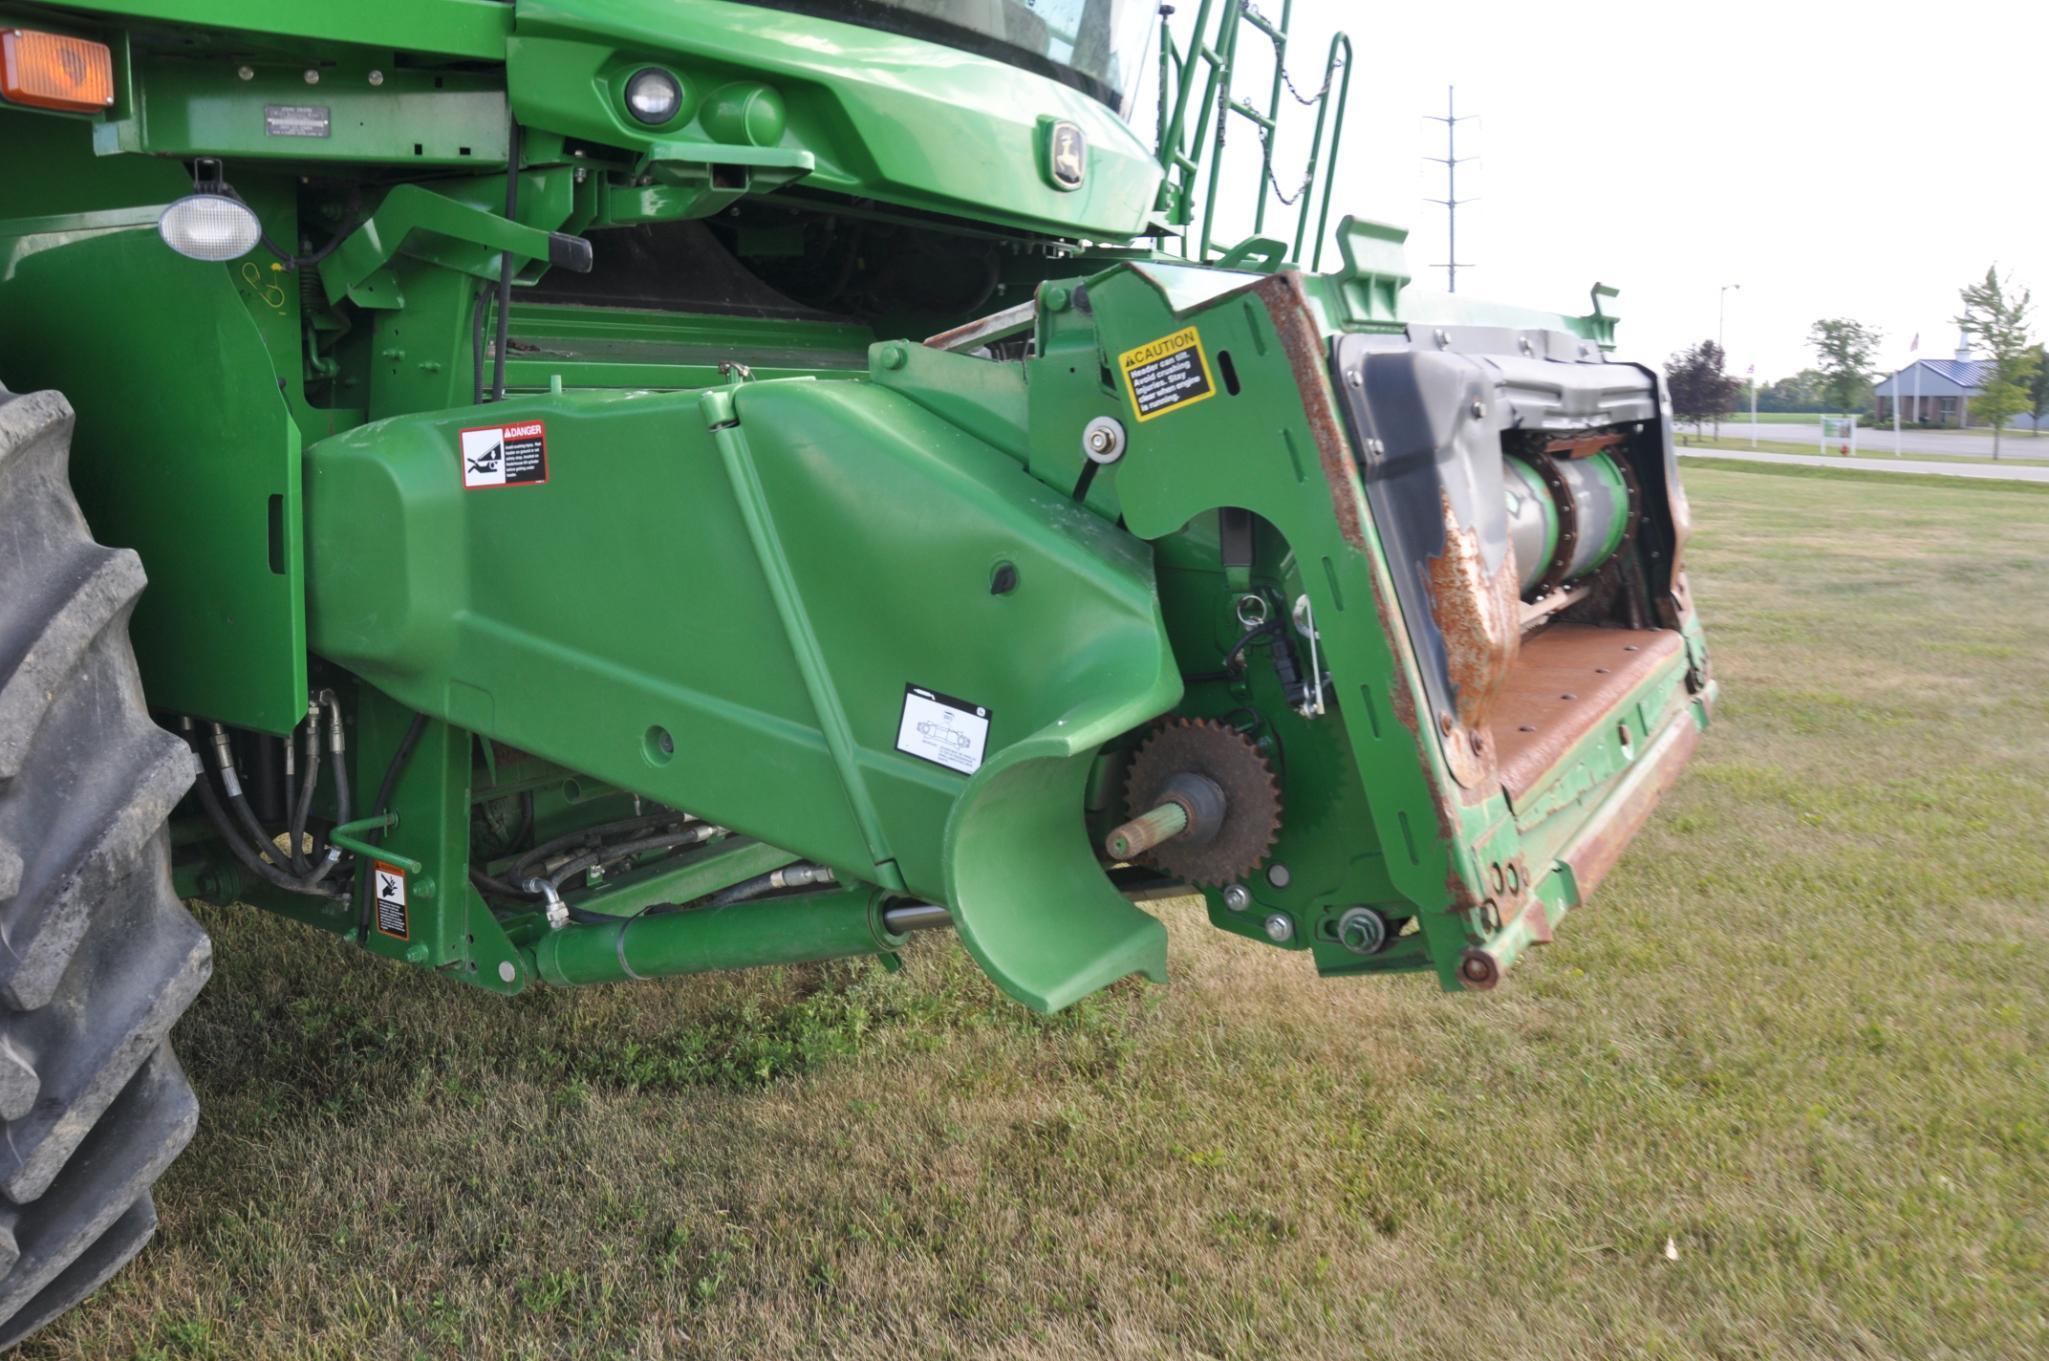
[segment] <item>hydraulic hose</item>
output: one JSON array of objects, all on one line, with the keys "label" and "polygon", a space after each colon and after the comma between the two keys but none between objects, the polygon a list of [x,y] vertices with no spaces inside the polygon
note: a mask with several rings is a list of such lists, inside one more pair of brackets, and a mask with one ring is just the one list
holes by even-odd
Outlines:
[{"label": "hydraulic hose", "polygon": [[308,705],[304,770],[300,788],[288,824],[291,857],[295,866],[302,874],[311,872],[312,867],[303,850],[310,807],[317,784],[320,760],[319,724],[321,709],[317,699]]}]

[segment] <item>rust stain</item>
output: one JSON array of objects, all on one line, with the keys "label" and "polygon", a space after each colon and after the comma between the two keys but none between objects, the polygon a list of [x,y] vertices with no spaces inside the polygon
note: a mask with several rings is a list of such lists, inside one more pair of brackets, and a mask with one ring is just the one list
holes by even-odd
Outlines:
[{"label": "rust stain", "polygon": [[1317,450],[1319,462],[1331,495],[1333,512],[1344,541],[1357,550],[1365,551],[1362,499],[1357,488],[1353,455],[1341,427],[1325,370],[1327,352],[1323,335],[1315,320],[1297,274],[1290,270],[1264,279],[1252,289],[1266,308],[1295,377],[1304,412]]},{"label": "rust stain", "polygon": [[1582,459],[1614,448],[1622,444],[1623,436],[1618,430],[1608,432],[1567,437],[1553,438],[1544,445],[1544,452],[1570,459]]},{"label": "rust stain", "polygon": [[1495,763],[1486,723],[1516,661],[1521,634],[1517,575],[1511,555],[1491,574],[1483,563],[1477,530],[1462,526],[1447,493],[1441,501],[1444,524],[1444,549],[1426,562],[1426,586],[1431,612],[1444,641],[1447,677],[1456,694],[1456,713],[1445,735],[1444,748],[1448,764],[1461,785],[1471,788],[1490,782]]}]

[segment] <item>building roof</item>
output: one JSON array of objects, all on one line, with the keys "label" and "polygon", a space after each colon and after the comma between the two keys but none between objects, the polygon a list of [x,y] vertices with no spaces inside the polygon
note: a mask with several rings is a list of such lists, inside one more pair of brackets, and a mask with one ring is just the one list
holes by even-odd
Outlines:
[{"label": "building roof", "polygon": [[1922,369],[1918,385],[1922,397],[1936,397],[1956,395],[1976,396],[1994,367],[1988,359],[1921,359],[1901,369],[1876,386],[1875,395],[1887,397],[1912,395],[1916,388],[1915,367]]},{"label": "building roof", "polygon": [[1992,365],[1989,360],[1967,359],[1925,359],[1918,362],[1963,387],[1975,389],[1980,388]]}]

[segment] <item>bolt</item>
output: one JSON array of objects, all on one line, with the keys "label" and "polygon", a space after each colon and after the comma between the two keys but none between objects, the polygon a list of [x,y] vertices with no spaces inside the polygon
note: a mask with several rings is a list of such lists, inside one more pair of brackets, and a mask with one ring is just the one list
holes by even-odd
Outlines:
[{"label": "bolt", "polygon": [[309,68],[304,73],[304,81],[309,85],[314,85],[319,83],[320,79],[320,73],[315,69]]},{"label": "bolt", "polygon": [[373,87],[381,86],[384,82],[385,77],[381,70],[371,70],[368,75],[368,83]]},{"label": "bolt", "polygon": [[502,982],[509,985],[514,982],[517,976],[517,971],[515,965],[510,960],[500,961],[498,968],[498,976]]},{"label": "bolt", "polygon": [[416,942],[405,951],[404,958],[407,963],[417,965],[425,963],[428,957],[428,948],[424,942]]},{"label": "bolt", "polygon": [[1534,348],[1528,337],[1522,337],[1519,342],[1521,352],[1526,356],[1534,355]]},{"label": "bolt", "polygon": [[1294,925],[1290,917],[1282,913],[1272,913],[1266,917],[1263,924],[1265,933],[1272,942],[1279,944],[1288,942],[1294,936]]},{"label": "bolt", "polygon": [[1066,310],[1070,302],[1070,294],[1065,287],[1053,286],[1047,288],[1042,295],[1042,302],[1046,312],[1057,313]]},{"label": "bolt", "polygon": [[904,347],[900,344],[892,343],[882,347],[878,357],[882,368],[896,370],[903,368],[908,359]]},{"label": "bolt", "polygon": [[1277,863],[1270,867],[1267,873],[1267,879],[1272,886],[1278,889],[1284,889],[1290,884],[1292,877],[1291,872],[1286,865]]},{"label": "bolt", "polygon": [[1435,331],[1435,342],[1439,348],[1444,348],[1448,347],[1450,340],[1447,332],[1441,328]]},{"label": "bolt", "polygon": [[252,67],[247,65],[243,65],[238,68],[237,74],[239,79],[246,82],[253,80],[255,74]]},{"label": "bolt", "polygon": [[1486,408],[1483,402],[1477,399],[1472,402],[1470,410],[1472,416],[1475,420],[1485,418],[1486,412]]},{"label": "bolt", "polygon": [[1241,884],[1231,884],[1224,889],[1221,896],[1227,908],[1235,912],[1245,911],[1251,904],[1252,899],[1249,890]]},{"label": "bolt", "polygon": [[1099,453],[1107,451],[1111,446],[1113,442],[1108,432],[1102,429],[1097,429],[1090,433],[1089,444],[1092,451]]}]

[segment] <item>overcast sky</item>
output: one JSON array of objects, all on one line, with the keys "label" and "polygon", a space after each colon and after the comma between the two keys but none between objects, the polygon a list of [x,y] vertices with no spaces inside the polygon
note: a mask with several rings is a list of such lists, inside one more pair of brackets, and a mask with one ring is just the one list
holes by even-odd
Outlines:
[{"label": "overcast sky", "polygon": [[[1443,112],[1448,83],[1476,121],[1460,125],[1460,152],[1480,159],[1460,172],[1459,251],[1459,293],[1582,314],[1595,279],[1620,287],[1621,352],[1655,360],[1716,333],[1719,286],[1729,283],[1726,341],[1732,370],[1774,379],[1813,362],[1804,337],[1815,318],[1848,315],[1883,329],[1882,367],[1901,365],[1918,330],[1923,358],[1954,353],[1959,288],[1995,262],[2049,302],[2049,6],[2034,0],[2005,4],[1652,3],[1495,4],[1296,0],[1290,68],[1301,88],[1314,89],[1332,28],[1349,28],[1357,56],[1334,219],[1344,211],[1410,226],[1409,259],[1418,287],[1443,288],[1444,224],[1442,168],[1419,158],[1442,154],[1443,126],[1421,116]],[[1302,154],[1285,146],[1276,178],[1293,184]],[[1266,77],[1249,66],[1239,85],[1263,103]],[[1264,46],[1248,31],[1240,52]]]}]

